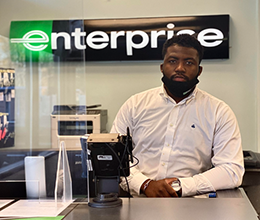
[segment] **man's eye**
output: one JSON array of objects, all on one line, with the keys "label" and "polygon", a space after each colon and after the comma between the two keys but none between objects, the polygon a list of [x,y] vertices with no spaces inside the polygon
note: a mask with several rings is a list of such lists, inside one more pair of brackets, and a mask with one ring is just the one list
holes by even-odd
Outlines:
[{"label": "man's eye", "polygon": [[176,63],[176,60],[169,60],[170,63]]}]

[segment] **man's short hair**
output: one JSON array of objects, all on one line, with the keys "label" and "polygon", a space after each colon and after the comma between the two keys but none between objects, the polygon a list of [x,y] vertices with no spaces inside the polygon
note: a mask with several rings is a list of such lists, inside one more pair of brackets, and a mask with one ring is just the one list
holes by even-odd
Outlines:
[{"label": "man's short hair", "polygon": [[184,47],[188,47],[193,48],[196,50],[197,50],[199,57],[199,63],[200,63],[203,57],[204,51],[203,47],[200,43],[194,36],[187,34],[179,34],[181,35],[176,35],[169,39],[164,43],[162,52],[163,58],[164,58],[167,52],[168,47],[169,47],[173,45],[178,45]]}]

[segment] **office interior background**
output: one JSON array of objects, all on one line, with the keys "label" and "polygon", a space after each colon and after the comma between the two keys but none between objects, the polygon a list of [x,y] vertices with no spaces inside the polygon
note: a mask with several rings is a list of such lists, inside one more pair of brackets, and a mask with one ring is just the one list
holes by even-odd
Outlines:
[{"label": "office interior background", "polygon": [[103,109],[108,109],[107,132],[111,128],[114,118],[121,105],[132,95],[141,91],[161,85],[161,74],[159,66],[163,60],[153,61],[74,62],[52,63],[15,63],[11,61],[9,47],[9,32],[11,21],[34,20],[102,19],[140,18],[200,15],[209,15],[230,14],[230,58],[221,60],[202,60],[203,72],[198,87],[223,100],[232,108],[237,117],[241,132],[243,149],[260,152],[260,65],[260,0],[214,0],[210,1],[202,0],[159,0],[58,0],[54,1],[48,0],[0,0],[0,68],[15,68],[15,144],[12,148],[51,148],[51,123],[50,116],[54,105],[86,105],[101,104]]}]

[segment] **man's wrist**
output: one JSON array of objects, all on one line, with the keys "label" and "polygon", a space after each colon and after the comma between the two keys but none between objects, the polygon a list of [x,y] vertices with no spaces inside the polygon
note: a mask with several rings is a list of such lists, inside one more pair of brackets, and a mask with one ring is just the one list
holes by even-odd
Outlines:
[{"label": "man's wrist", "polygon": [[141,193],[145,194],[145,191],[149,185],[152,180],[150,179],[148,179],[142,184],[140,189]]}]

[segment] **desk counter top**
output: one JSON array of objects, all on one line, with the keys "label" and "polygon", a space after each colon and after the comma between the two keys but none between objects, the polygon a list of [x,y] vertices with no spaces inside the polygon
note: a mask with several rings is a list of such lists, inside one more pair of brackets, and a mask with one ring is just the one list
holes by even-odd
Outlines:
[{"label": "desk counter top", "polygon": [[257,214],[243,191],[238,190],[236,191],[226,191],[218,194],[218,198],[130,198],[122,198],[123,202],[123,206],[112,208],[95,208],[89,207],[87,203],[80,203],[72,204],[73,208],[64,219],[67,220],[77,219],[94,220],[135,220],[139,219],[152,220],[171,220],[175,219],[188,220],[243,220],[258,220]]}]

